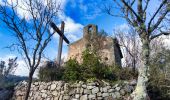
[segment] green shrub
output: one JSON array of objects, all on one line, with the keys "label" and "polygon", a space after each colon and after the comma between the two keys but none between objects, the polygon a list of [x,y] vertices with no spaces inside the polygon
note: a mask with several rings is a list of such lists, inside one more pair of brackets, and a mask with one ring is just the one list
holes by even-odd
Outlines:
[{"label": "green shrub", "polygon": [[100,57],[98,57],[96,53],[92,52],[88,49],[86,50],[82,53],[82,57],[83,61],[82,64],[80,64],[75,60],[77,59],[70,59],[67,63],[66,61],[64,76],[63,74],[63,79],[67,81],[73,81],[77,80],[86,81],[93,79],[101,79],[114,80],[115,78],[114,74],[113,73],[113,72],[109,66],[107,66],[100,62]]},{"label": "green shrub", "polygon": [[64,70],[62,67],[58,67],[54,62],[46,62],[48,63],[44,66],[40,67],[38,75],[40,81],[48,81],[61,80],[62,78],[62,77]]},{"label": "green shrub", "polygon": [[63,80],[68,81],[72,81],[81,80],[81,69],[79,63],[75,60],[77,59],[70,59],[66,62],[65,66],[65,70],[63,76]]},{"label": "green shrub", "polygon": [[162,51],[153,56],[151,60],[150,61],[150,67],[149,74],[150,74],[148,86],[147,88],[149,96],[152,100],[170,100],[170,76],[169,78],[170,74],[170,50],[163,49]]},{"label": "green shrub", "polygon": [[138,72],[136,71],[134,72],[131,68],[125,67],[126,68],[122,68],[120,71],[120,76],[119,74],[120,80],[128,80],[137,79],[138,75]]},{"label": "green shrub", "polygon": [[154,100],[170,100],[170,90],[169,92],[170,88],[170,80],[167,78],[166,77],[164,73],[157,67],[159,66],[152,66],[150,69],[150,74],[151,74],[149,78],[149,81],[147,89],[149,94],[150,98]]}]

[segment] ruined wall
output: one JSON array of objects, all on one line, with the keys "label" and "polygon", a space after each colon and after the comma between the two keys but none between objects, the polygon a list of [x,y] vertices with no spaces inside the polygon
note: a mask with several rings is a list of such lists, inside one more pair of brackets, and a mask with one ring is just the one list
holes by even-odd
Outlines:
[{"label": "ruined wall", "polygon": [[87,48],[96,49],[94,50],[98,53],[102,60],[102,62],[104,62],[109,65],[111,65],[115,64],[121,66],[121,57],[122,59],[120,48],[116,39],[110,38],[112,37],[100,36],[98,34],[98,29],[96,25],[88,24],[90,25],[85,26],[83,30],[84,34],[83,33],[83,38],[69,45],[68,58],[66,59],[75,58],[80,64],[82,61],[82,52]]},{"label": "ruined wall", "polygon": [[[112,85],[106,82],[103,82],[102,84],[98,82],[92,82],[86,83],[82,82],[74,83],[66,83],[62,81],[54,81],[52,82],[46,82],[48,83],[42,82],[36,82],[32,83],[31,91],[30,92],[29,99],[27,100],[117,100],[117,99],[121,100],[125,100],[134,89],[135,84],[136,86],[136,80],[134,83],[133,81],[129,82],[125,81],[120,84],[116,84]],[[16,86],[14,90],[15,90],[13,97],[13,100],[24,100],[25,90],[26,92],[26,87],[27,83],[25,82],[21,82]]]},{"label": "ruined wall", "polygon": [[69,46],[68,57],[67,58],[68,60],[72,58],[76,58],[76,59],[80,64],[82,62],[81,55],[82,57],[82,53],[85,49],[84,39],[81,39],[73,43],[73,46],[71,43]]}]

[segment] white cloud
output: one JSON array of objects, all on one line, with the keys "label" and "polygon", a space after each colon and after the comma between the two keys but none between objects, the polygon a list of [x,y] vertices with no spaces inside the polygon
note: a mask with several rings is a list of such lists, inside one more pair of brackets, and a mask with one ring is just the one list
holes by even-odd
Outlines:
[{"label": "white cloud", "polygon": [[[28,68],[27,66],[26,68],[25,62],[23,60],[19,59],[17,59],[18,66],[17,67],[14,73],[14,75],[27,76],[28,76],[29,71]],[[15,58],[16,56],[17,55],[10,54],[3,57],[0,57],[0,61],[3,61],[8,62],[8,59],[11,58]]]},{"label": "white cloud", "polygon": [[[79,39],[82,35],[82,33],[83,25],[79,23],[77,23],[72,19],[70,17],[66,16],[62,13],[59,14],[59,19],[65,22],[65,33],[64,33],[66,36],[70,41],[71,42],[73,42]],[[58,34],[55,34],[54,37],[57,38],[58,38]],[[61,24],[57,25],[60,26],[60,25]]]},{"label": "white cloud", "polygon": [[[22,18],[24,17],[28,20],[32,18],[31,16],[31,13],[29,12],[30,6],[28,6],[29,1],[27,0],[5,0],[7,1],[9,5],[15,5],[13,6],[18,5],[14,8],[15,10],[21,19]],[[66,3],[66,0],[50,0],[50,1],[51,2],[55,3],[57,7],[58,6],[60,5],[60,8],[63,9]],[[44,3],[44,5],[47,5],[47,1],[48,3],[49,1],[49,0],[42,0],[42,3]],[[6,4],[4,2],[4,0],[0,0],[0,4],[2,5]],[[35,15],[37,11],[34,9],[34,10]]]},{"label": "white cloud", "polygon": [[116,26],[115,25],[115,29],[123,31],[127,31],[128,32],[130,28],[128,24],[124,23],[123,24]]}]

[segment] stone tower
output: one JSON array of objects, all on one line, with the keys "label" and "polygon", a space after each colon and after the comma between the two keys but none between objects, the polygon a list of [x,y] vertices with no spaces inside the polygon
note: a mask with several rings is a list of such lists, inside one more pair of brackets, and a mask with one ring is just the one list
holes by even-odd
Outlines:
[{"label": "stone tower", "polygon": [[76,59],[80,64],[82,61],[82,53],[85,49],[89,47],[93,48],[95,46],[96,51],[99,55],[104,63],[109,65],[113,65],[114,64],[120,66],[121,66],[121,59],[123,58],[120,47],[116,38],[109,37],[105,36],[99,37],[98,33],[98,29],[96,25],[90,24],[86,26],[85,26],[83,30],[83,38],[79,39],[79,40],[74,42],[69,45],[68,58],[68,59],[72,58],[76,58]]}]

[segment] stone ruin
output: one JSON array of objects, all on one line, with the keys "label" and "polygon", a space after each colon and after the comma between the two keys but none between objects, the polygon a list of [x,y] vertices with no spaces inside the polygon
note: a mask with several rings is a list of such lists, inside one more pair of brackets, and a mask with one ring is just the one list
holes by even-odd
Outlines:
[{"label": "stone ruin", "polygon": [[115,38],[110,37],[106,36],[100,36],[98,33],[98,27],[96,25],[90,24],[86,26],[85,26],[83,30],[83,38],[79,39],[79,40],[74,42],[69,45],[68,58],[66,59],[75,58],[80,64],[82,61],[82,53],[85,49],[89,48],[91,49],[95,49],[95,50],[99,55],[104,63],[108,65],[116,65],[121,66],[121,59],[123,58],[121,50],[117,39]]}]

